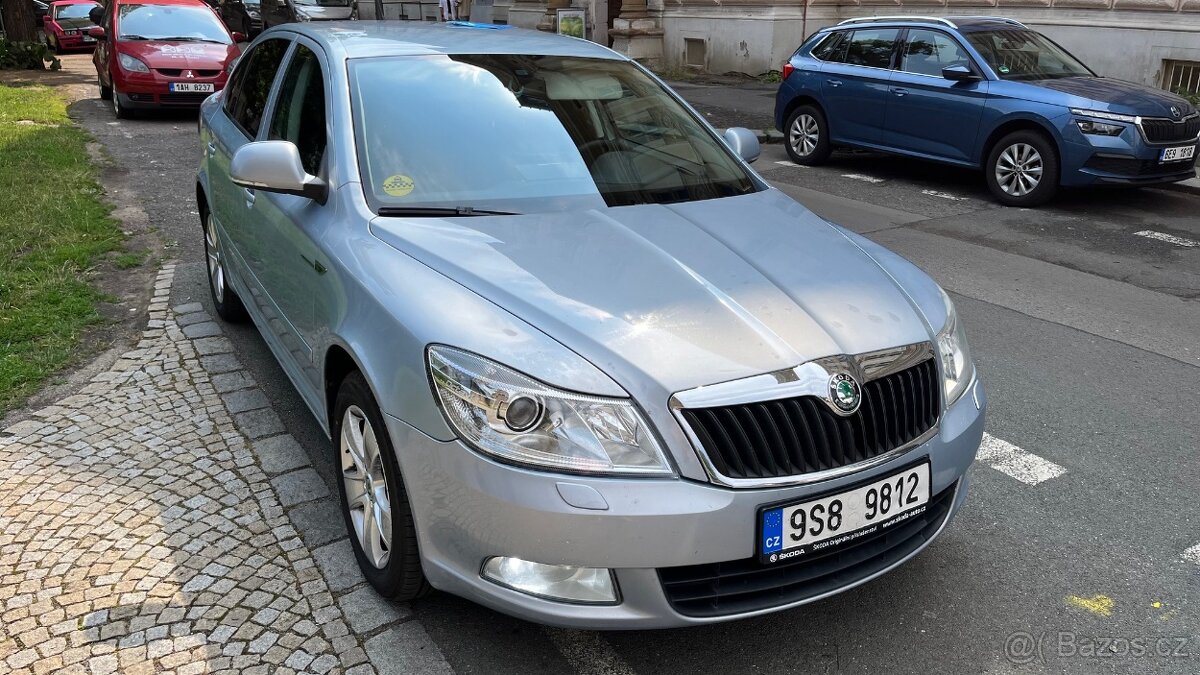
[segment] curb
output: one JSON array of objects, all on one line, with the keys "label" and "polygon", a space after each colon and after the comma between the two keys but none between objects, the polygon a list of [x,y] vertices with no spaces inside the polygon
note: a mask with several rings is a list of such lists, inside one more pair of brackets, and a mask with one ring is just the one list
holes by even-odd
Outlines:
[{"label": "curb", "polygon": [[1165,185],[1164,188],[1172,191],[1189,193],[1196,195],[1200,195],[1200,178],[1194,178],[1183,181]]}]

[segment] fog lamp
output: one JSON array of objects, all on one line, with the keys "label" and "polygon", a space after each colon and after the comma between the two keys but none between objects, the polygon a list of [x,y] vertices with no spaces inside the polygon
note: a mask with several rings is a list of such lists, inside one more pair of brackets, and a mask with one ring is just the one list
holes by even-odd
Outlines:
[{"label": "fog lamp", "polygon": [[527,561],[512,557],[492,557],[485,561],[481,575],[487,580],[527,594],[551,600],[583,604],[614,604],[618,602],[615,582],[609,569],[545,564]]}]

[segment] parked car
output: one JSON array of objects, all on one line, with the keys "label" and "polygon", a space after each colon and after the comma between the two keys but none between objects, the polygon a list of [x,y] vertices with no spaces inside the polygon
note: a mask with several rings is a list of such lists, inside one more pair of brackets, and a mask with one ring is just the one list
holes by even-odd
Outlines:
[{"label": "parked car", "polygon": [[776,126],[786,134],[788,153],[799,164],[825,163],[835,145],[861,147],[983,170],[990,190],[999,202],[1015,206],[1036,206],[1052,198],[1060,186],[1145,185],[1184,180],[1195,176],[1195,153],[1200,134],[1200,112],[1183,98],[1159,89],[1099,76],[1048,38],[1014,20],[996,17],[878,17],[848,20],[812,35],[783,67],[784,81],[777,92]]},{"label": "parked car", "polygon": [[237,63],[229,86],[202,105],[197,195],[214,309],[227,321],[251,317],[328,437],[345,519],[361,571],[381,595],[409,600],[437,587],[528,620],[589,628],[661,627],[715,622],[797,606],[867,582],[918,554],[941,532],[966,497],[967,471],[981,441],[986,403],[954,305],[933,280],[894,253],[816,216],[761,179],[748,166],[760,153],[755,135],[742,128],[717,134],[687,104],[639,64],[591,42],[534,31],[464,25],[314,22],[267,29]]},{"label": "parked car", "polygon": [[43,18],[43,29],[48,44],[57,54],[69,49],[94,49],[97,39],[93,37],[88,32],[97,25],[89,17],[91,11],[100,6],[91,0],[57,0],[49,5],[47,14]]},{"label": "parked car", "polygon": [[42,0],[30,0],[35,24],[35,28],[41,28],[43,20],[49,11],[49,3]]},{"label": "parked car", "polygon": [[96,15],[99,25],[90,32],[99,41],[93,56],[101,98],[111,100],[115,115],[121,119],[139,110],[152,109],[198,107],[205,98],[224,87],[230,67],[239,53],[236,42],[240,35],[230,33],[211,8],[199,0],[111,0]]},{"label": "parked car", "polygon": [[263,29],[288,23],[333,20],[357,19],[357,5],[351,0],[264,0],[261,5],[262,23]]},{"label": "parked car", "polygon": [[251,39],[255,37],[262,31],[263,27],[260,3],[256,0],[217,0],[216,9],[222,20],[230,31],[242,33]]}]

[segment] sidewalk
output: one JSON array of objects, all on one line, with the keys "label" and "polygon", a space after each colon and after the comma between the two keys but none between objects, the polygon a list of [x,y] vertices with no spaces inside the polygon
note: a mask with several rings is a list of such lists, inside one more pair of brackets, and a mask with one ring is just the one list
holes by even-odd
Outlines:
[{"label": "sidewalk", "polygon": [[167,308],[175,264],[168,264],[158,276],[148,326],[136,346],[79,392],[0,432],[0,671],[16,673],[268,673],[451,673],[449,666],[406,606],[385,601],[362,583],[356,568],[323,575],[329,558],[312,553],[291,523],[288,509],[328,491],[233,353],[231,343],[199,304]]},{"label": "sidewalk", "polygon": [[670,85],[718,130],[738,126],[747,128],[757,133],[761,141],[782,142],[782,134],[775,130],[774,121],[775,94],[779,85],[752,81],[732,80],[728,82],[714,81],[667,81]]}]

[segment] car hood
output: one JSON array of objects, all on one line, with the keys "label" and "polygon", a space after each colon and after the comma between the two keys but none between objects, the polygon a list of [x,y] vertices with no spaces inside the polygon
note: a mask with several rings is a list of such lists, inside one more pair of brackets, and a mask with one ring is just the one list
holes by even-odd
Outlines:
[{"label": "car hood", "polygon": [[85,31],[95,26],[95,25],[89,18],[83,17],[77,18],[61,18],[53,20],[57,25],[64,30],[81,30]]},{"label": "car hood", "polygon": [[790,367],[824,355],[872,351],[932,339],[926,319],[894,279],[839,230],[774,189],[750,195],[672,205],[643,205],[562,213],[445,219],[376,218],[370,227],[376,237],[432,267],[536,327],[597,365],[632,393],[650,391],[655,396]]},{"label": "car hood", "polygon": [[212,43],[163,41],[150,40],[146,41],[122,41],[118,51],[134,56],[152,68],[189,69],[224,69],[229,60],[238,54],[237,46],[231,44],[227,45]]},{"label": "car hood", "polygon": [[1089,107],[1109,112],[1150,117],[1160,117],[1173,118],[1171,108],[1175,107],[1184,117],[1194,109],[1185,99],[1164,90],[1127,81],[1100,77],[1071,77],[1036,81],[1028,83],[1063,92],[1091,101]]}]

